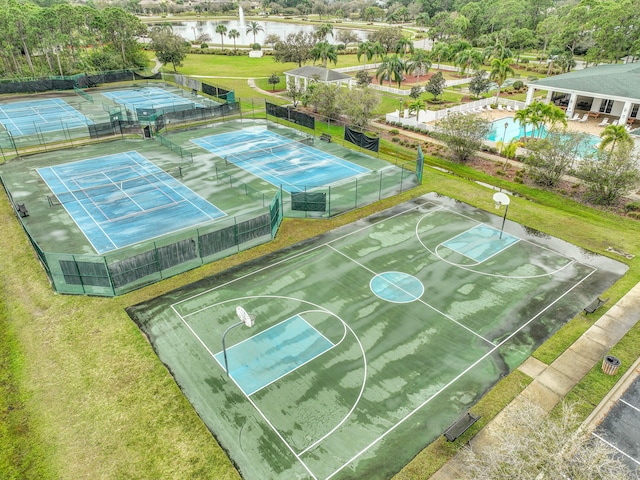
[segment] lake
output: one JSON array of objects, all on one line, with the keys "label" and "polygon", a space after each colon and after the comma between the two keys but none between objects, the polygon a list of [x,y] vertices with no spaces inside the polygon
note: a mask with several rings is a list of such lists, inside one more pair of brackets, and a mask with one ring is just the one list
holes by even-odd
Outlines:
[{"label": "lake", "polygon": [[[240,34],[236,41],[237,46],[247,46],[254,43],[253,34],[246,34],[246,26],[251,22],[247,21],[243,23],[238,19],[224,19],[219,20],[187,21],[169,22],[173,28],[173,32],[187,40],[192,41],[203,33],[207,33],[212,38],[211,43],[219,44],[221,40],[220,35],[214,31],[218,25],[225,25],[228,31],[235,28]],[[303,25],[269,21],[256,21],[265,31],[256,33],[255,41],[263,46],[266,37],[273,34],[283,39],[289,34],[301,31],[307,33],[314,33],[320,25]],[[362,42],[367,39],[368,32],[364,30],[352,29],[346,24],[341,29],[346,29],[356,34]],[[335,38],[339,28],[334,25],[334,37],[328,36],[327,40],[334,45],[339,43]],[[225,47],[233,48],[233,40],[225,35],[224,42]],[[152,23],[150,26],[159,25],[163,23]]]}]

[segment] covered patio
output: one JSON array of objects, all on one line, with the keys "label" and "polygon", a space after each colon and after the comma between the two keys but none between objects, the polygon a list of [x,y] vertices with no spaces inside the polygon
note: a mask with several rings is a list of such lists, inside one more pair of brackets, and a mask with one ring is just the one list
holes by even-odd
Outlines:
[{"label": "covered patio", "polygon": [[640,127],[640,64],[634,62],[628,64],[606,65],[598,66],[533,81],[528,84],[526,104],[532,103],[537,90],[547,90],[546,102],[552,102],[566,110],[567,118],[582,123],[590,123],[603,128],[609,124],[627,125],[629,130]]}]

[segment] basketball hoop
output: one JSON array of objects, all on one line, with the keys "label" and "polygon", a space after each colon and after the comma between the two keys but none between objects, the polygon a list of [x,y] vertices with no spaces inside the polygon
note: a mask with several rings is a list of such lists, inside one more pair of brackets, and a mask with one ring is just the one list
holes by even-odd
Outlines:
[{"label": "basketball hoop", "polygon": [[255,319],[255,315],[252,315],[247,312],[242,306],[237,306],[236,309],[236,313],[241,322],[248,327],[252,327],[254,325]]}]

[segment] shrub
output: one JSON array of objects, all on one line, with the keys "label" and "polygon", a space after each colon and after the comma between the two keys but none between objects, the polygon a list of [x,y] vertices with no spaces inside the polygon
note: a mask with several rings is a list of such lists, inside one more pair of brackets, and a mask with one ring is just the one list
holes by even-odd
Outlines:
[{"label": "shrub", "polygon": [[397,129],[393,129],[388,132],[392,135],[397,135],[399,134],[399,130]]},{"label": "shrub", "polygon": [[206,49],[208,48],[208,44],[206,43],[202,43],[200,46],[201,49]]},{"label": "shrub", "polygon": [[400,138],[398,137],[393,137],[392,140],[392,142],[397,143],[401,142],[400,141]]},{"label": "shrub", "polygon": [[636,211],[632,211],[627,213],[628,217],[629,217],[636,220],[640,220],[640,212]]},{"label": "shrub", "polygon": [[251,45],[252,50],[261,50],[261,45],[259,43],[255,43]]},{"label": "shrub", "polygon": [[524,89],[524,83],[520,80],[518,80],[513,83],[513,88],[516,90],[521,90],[523,87]]},{"label": "shrub", "polygon": [[516,176],[513,180],[515,183],[523,184],[524,182],[523,178],[521,177]]},{"label": "shrub", "polygon": [[630,203],[629,203],[624,206],[624,210],[627,212],[632,212],[640,210],[640,203],[638,202],[632,202]]},{"label": "shrub", "polygon": [[520,60],[520,63],[525,64],[527,64],[531,61],[527,58],[524,58]]}]

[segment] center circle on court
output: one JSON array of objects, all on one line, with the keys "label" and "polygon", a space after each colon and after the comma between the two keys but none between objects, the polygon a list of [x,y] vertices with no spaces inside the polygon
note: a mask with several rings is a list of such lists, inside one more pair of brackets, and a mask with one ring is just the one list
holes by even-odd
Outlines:
[{"label": "center circle on court", "polygon": [[378,274],[371,279],[370,284],[371,291],[378,297],[384,300],[394,303],[410,303],[420,298],[424,292],[424,286],[420,280],[413,276],[403,272],[390,271]]}]

